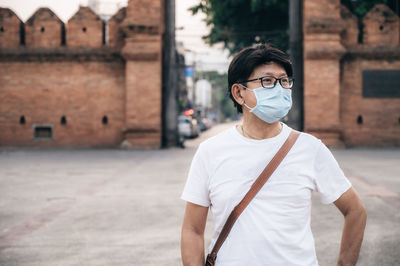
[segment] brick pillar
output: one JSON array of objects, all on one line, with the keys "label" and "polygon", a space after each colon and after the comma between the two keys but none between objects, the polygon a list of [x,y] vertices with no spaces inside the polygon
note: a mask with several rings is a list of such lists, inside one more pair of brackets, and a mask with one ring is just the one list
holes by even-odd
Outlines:
[{"label": "brick pillar", "polygon": [[[161,147],[161,119],[162,75],[161,69],[162,57],[161,53],[162,41],[162,25],[161,0],[130,0],[127,9],[127,16],[121,26],[126,36],[125,44],[122,50],[122,55],[126,61],[125,78],[125,90],[126,92],[125,107],[124,145],[134,148],[157,148]],[[150,10],[142,10],[146,8]]]},{"label": "brick pillar", "polygon": [[340,15],[340,0],[304,0],[303,20],[304,34],[304,130],[318,137],[326,144],[330,146],[341,146],[340,99],[340,60],[345,51],[341,43],[341,37],[340,35],[344,28],[344,24]]}]

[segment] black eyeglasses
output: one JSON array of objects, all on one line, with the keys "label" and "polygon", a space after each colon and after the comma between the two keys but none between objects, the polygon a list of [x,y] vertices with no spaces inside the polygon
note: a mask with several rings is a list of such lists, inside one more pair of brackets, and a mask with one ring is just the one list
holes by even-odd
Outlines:
[{"label": "black eyeglasses", "polygon": [[263,77],[250,80],[243,81],[239,82],[240,84],[248,82],[252,82],[255,81],[260,80],[262,87],[267,88],[273,88],[277,85],[276,84],[278,80],[280,84],[283,88],[289,89],[292,88],[294,81],[294,79],[292,78],[287,77],[277,78],[270,76],[267,76]]}]

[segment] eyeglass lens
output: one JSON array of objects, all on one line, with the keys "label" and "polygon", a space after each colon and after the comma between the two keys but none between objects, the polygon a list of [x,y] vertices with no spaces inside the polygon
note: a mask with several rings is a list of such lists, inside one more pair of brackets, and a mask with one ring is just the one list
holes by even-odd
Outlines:
[{"label": "eyeglass lens", "polygon": [[291,88],[293,84],[293,79],[286,77],[278,79],[277,79],[273,77],[263,77],[261,80],[262,86],[266,88],[271,88],[275,86],[277,81],[279,81],[279,82],[283,88]]}]

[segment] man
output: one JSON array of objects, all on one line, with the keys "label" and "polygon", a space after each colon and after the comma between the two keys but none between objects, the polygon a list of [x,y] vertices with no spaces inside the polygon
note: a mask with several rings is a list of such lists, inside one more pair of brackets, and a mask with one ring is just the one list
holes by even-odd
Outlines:
[{"label": "man", "polygon": [[[254,181],[286,140],[292,129],[280,121],[288,112],[292,106],[291,91],[293,83],[292,74],[292,66],[286,54],[265,44],[243,49],[233,58],[228,71],[228,81],[230,97],[239,112],[243,112],[243,123],[228,130],[201,143],[193,159],[182,197],[187,203],[182,229],[181,249],[183,265],[204,265],[204,231],[209,207],[213,215],[215,228],[209,251],[214,245],[216,240],[233,208],[238,204],[250,188]],[[295,144],[263,187],[239,217],[218,253],[216,261],[216,266],[299,265],[318,265],[310,224],[311,218],[311,191],[319,191],[321,203],[327,204],[334,203],[344,216],[344,225],[340,250],[338,265],[355,265],[359,254],[366,223],[366,211],[364,205],[326,146],[319,139],[302,132]]]}]

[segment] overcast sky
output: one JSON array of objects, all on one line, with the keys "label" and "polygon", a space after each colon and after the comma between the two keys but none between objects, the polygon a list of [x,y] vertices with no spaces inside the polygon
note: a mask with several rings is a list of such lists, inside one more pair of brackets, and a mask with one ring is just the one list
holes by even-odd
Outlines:
[{"label": "overcast sky", "polygon": [[59,18],[65,22],[77,11],[80,3],[87,4],[87,1],[73,0],[0,0],[0,7],[9,7],[18,15],[21,20],[26,21],[38,8],[43,7],[48,7],[55,13],[59,16]]},{"label": "overcast sky", "polygon": [[[196,62],[196,66],[201,70],[215,69],[226,73],[228,65],[227,52],[222,50],[221,45],[210,48],[200,37],[207,34],[208,30],[204,22],[205,14],[199,14],[193,17],[188,8],[197,4],[199,0],[175,0],[176,10],[176,40],[183,42],[186,52],[186,62],[191,65],[194,59]],[[0,7],[9,7],[18,15],[21,20],[26,21],[39,7],[49,7],[55,13],[65,22],[77,11],[80,5],[86,6],[89,0],[0,0]],[[116,2],[122,2],[125,0],[114,0]],[[104,1],[111,2],[112,0],[106,0]]]},{"label": "overcast sky", "polygon": [[[201,37],[207,34],[209,31],[204,20],[206,15],[202,13],[193,16],[189,10],[187,9],[195,5],[200,1],[196,0],[176,0],[176,25],[177,29],[176,34],[176,40],[184,43],[185,48],[196,52],[187,56],[187,60],[190,64],[194,57],[196,60],[196,66],[201,70],[216,69],[220,72],[226,72],[228,67],[228,52],[222,50],[222,45],[216,45],[211,48],[206,44],[204,42]],[[183,30],[179,29],[183,26]]]}]

